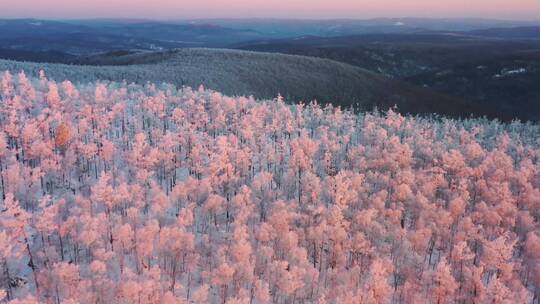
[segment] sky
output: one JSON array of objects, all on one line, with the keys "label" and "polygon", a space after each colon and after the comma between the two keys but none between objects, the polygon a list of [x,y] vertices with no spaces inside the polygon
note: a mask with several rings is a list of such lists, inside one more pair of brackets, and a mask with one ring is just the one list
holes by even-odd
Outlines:
[{"label": "sky", "polygon": [[45,18],[49,19],[68,18],[111,18],[185,19],[200,18],[240,18],[263,17],[286,18],[356,18],[360,19],[379,17],[426,17],[445,18],[474,17],[504,19],[521,19],[525,20],[540,19],[540,0],[15,0],[0,0],[0,17],[15,18]]}]

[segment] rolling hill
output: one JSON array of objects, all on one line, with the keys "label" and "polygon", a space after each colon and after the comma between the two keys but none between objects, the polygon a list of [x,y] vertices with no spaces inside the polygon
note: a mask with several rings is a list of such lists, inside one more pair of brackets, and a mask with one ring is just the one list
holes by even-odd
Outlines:
[{"label": "rolling hill", "polygon": [[238,49],[266,52],[271,52],[309,56],[334,60],[349,64],[421,87],[427,87],[434,91],[460,99],[466,99],[478,106],[493,112],[495,117],[506,119],[513,116],[522,120],[540,120],[540,88],[538,84],[540,77],[540,39],[533,38],[536,32],[535,28],[496,29],[468,32],[430,32],[411,34],[376,34],[334,37],[322,37],[308,36],[291,39],[263,40],[237,45]]},{"label": "rolling hill", "polygon": [[347,64],[325,59],[301,56],[218,49],[179,49],[159,52],[116,52],[78,58],[70,64],[26,63],[11,61],[0,61],[0,70],[24,71],[35,76],[43,68],[49,77],[58,81],[68,79],[79,82],[87,82],[99,80],[122,81],[139,83],[154,82],[164,82],[182,86],[198,87],[202,83],[205,87],[231,95],[252,95],[258,98],[274,98],[279,92],[286,100],[295,102],[317,100],[322,103],[331,103],[345,107],[353,106],[363,110],[370,110],[376,107],[384,109],[397,105],[400,112],[416,114],[436,113],[444,115],[465,117],[472,113],[493,116],[487,109],[480,109],[460,99],[450,98],[423,88],[415,87],[399,81],[391,80],[372,72]]}]

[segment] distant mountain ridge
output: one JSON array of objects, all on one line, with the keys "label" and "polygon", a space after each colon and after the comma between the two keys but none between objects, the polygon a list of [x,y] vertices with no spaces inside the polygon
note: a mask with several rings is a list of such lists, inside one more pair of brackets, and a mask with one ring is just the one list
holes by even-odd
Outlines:
[{"label": "distant mountain ridge", "polygon": [[228,47],[235,44],[264,39],[274,39],[307,36],[332,37],[369,34],[387,34],[420,33],[428,31],[449,31],[460,32],[474,30],[483,31],[491,28],[526,27],[540,26],[540,22],[462,19],[386,18],[363,20],[298,20],[276,19],[212,19],[156,21],[143,19],[111,19],[65,20],[13,19],[0,19],[0,41],[4,49],[13,49],[37,52],[42,51],[56,51],[76,55],[125,49],[157,50],[184,47]]},{"label": "distant mountain ridge", "polygon": [[372,33],[376,34],[385,33],[412,33],[420,31],[467,31],[494,28],[516,27],[523,26],[540,26],[540,20],[536,21],[520,21],[487,19],[467,18],[445,19],[421,18],[383,18],[361,19],[328,19],[324,20],[310,19],[305,20],[283,19],[266,19],[207,19],[193,20],[194,23],[212,23],[231,28],[240,29],[250,29],[258,31],[262,33],[272,33],[283,38],[296,36],[311,35],[328,37],[352,35]]},{"label": "distant mountain ridge", "polygon": [[479,30],[471,31],[467,34],[482,36],[483,37],[495,38],[514,39],[540,39],[540,26],[523,26],[521,27],[499,28],[494,28]]},{"label": "distant mountain ridge", "polygon": [[263,38],[264,36],[252,30],[244,30],[232,29],[213,24],[199,24],[159,22],[152,21],[112,22],[104,20],[60,21],[25,19],[16,19],[14,20],[0,20],[0,40],[3,48],[31,51],[59,51],[75,55],[96,53],[121,49],[133,49],[156,50],[172,48],[201,46],[208,47],[218,47],[237,42]]}]

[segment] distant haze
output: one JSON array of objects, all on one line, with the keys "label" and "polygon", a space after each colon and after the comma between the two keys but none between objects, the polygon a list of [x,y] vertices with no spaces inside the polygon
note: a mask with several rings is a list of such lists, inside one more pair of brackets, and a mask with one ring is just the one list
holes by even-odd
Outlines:
[{"label": "distant haze", "polygon": [[353,18],[398,17],[410,16],[419,17],[447,17],[451,18],[464,17],[496,18],[501,19],[538,19],[540,15],[540,0],[332,0],[206,0],[93,0],[0,0],[0,17],[6,18],[110,18],[114,17],[131,18],[174,19],[205,18],[240,18],[263,17],[288,18]]}]

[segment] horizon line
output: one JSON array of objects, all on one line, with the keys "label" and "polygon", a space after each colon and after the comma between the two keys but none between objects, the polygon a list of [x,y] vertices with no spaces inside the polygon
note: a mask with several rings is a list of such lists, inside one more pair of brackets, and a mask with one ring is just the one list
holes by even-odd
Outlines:
[{"label": "horizon line", "polygon": [[0,16],[0,20],[34,20],[57,21],[97,21],[101,20],[136,21],[173,22],[185,21],[214,20],[228,20],[232,21],[251,20],[255,21],[259,20],[292,21],[362,21],[387,20],[422,20],[445,21],[480,21],[513,22],[540,22],[540,18],[536,19],[517,19],[501,18],[479,17],[472,16],[454,17],[417,17],[413,16],[391,17],[368,17],[364,18],[360,17],[356,18],[352,17],[250,17],[246,18],[240,17],[201,17],[185,18],[181,17],[177,18],[163,18],[141,17],[69,17],[65,18],[51,17],[14,17]]}]

